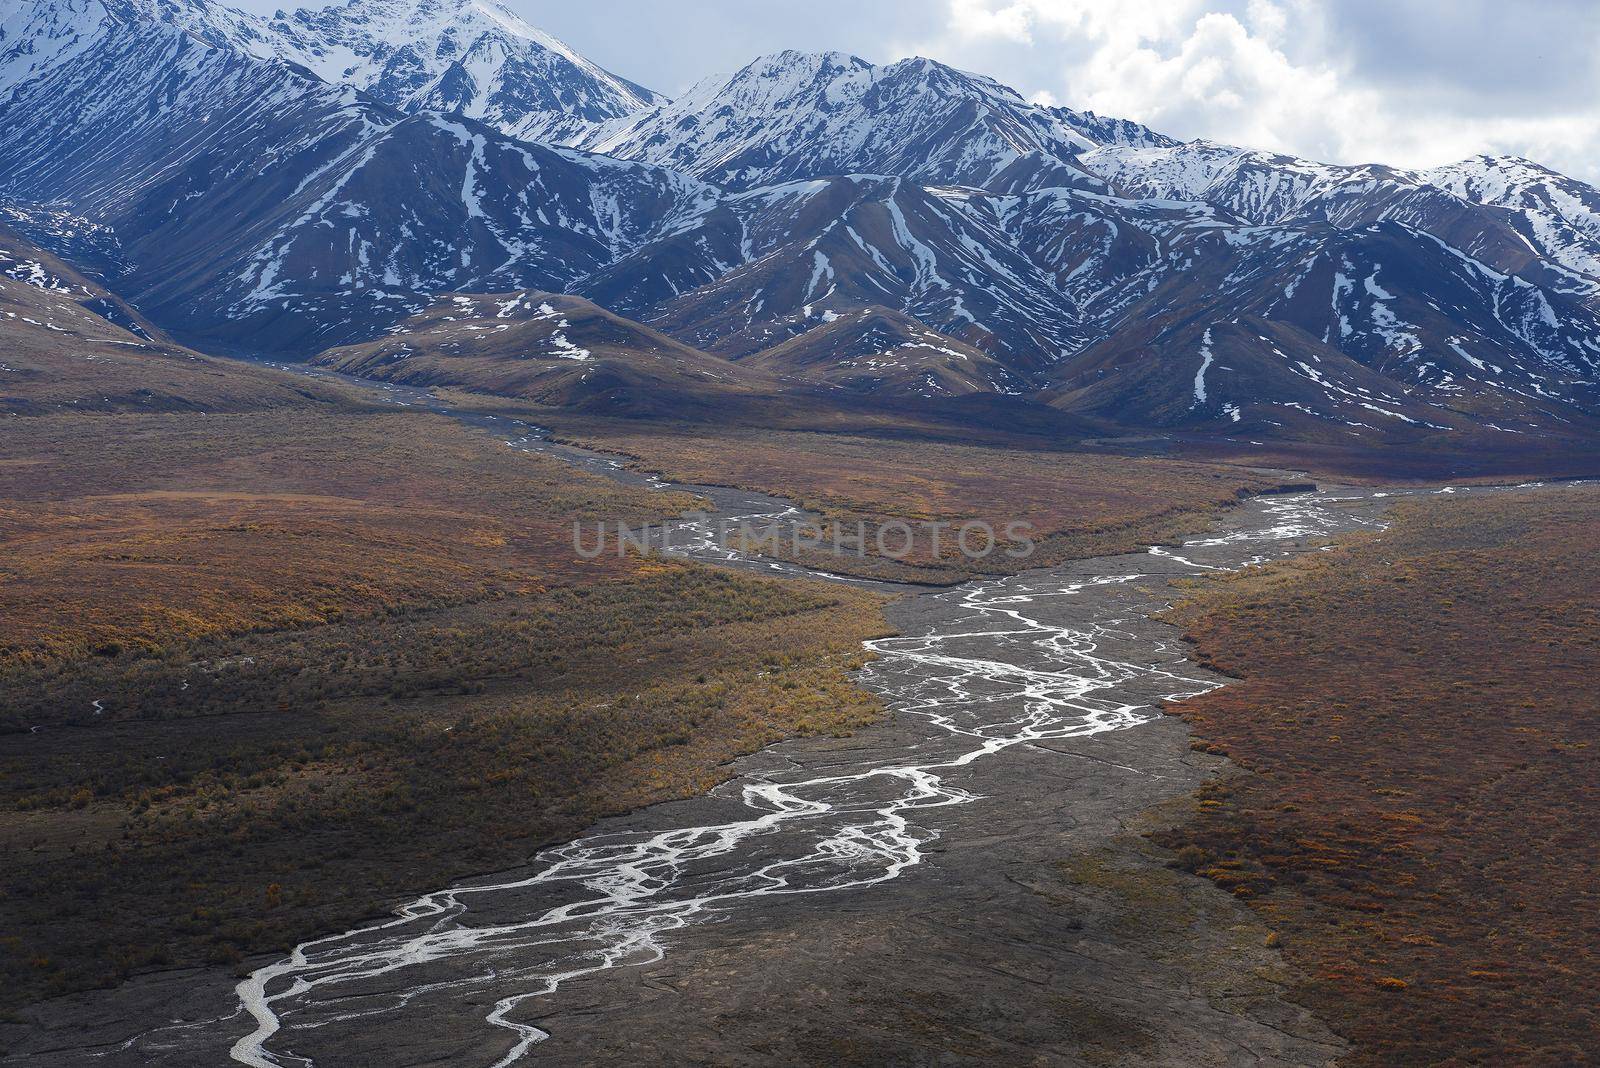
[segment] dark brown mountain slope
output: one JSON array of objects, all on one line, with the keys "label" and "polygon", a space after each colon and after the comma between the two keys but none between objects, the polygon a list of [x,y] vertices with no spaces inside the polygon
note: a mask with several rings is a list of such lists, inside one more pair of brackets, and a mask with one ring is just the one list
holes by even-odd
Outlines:
[{"label": "dark brown mountain slope", "polygon": [[609,414],[687,416],[710,411],[750,394],[777,392],[778,384],[764,373],[735,366],[573,296],[531,291],[499,294],[448,294],[376,340],[327,350],[315,362],[341,372],[403,384],[425,386],[446,385],[528,399],[541,404]]},{"label": "dark brown mountain slope", "polygon": [[0,416],[70,411],[240,411],[334,401],[343,397],[342,391],[269,370],[211,358],[174,343],[122,301],[57,258],[0,225]]},{"label": "dark brown mountain slope", "polygon": [[931,329],[906,314],[879,305],[841,314],[825,312],[821,325],[740,361],[739,365],[805,381],[835,385],[858,392],[891,396],[927,398],[975,393],[1019,393],[1029,388],[1027,381],[986,352]]}]

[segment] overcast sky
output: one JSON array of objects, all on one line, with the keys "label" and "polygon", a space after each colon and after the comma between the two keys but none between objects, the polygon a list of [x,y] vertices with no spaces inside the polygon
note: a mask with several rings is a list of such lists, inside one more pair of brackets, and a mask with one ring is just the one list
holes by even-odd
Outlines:
[{"label": "overcast sky", "polygon": [[[1418,167],[1487,152],[1523,154],[1587,180],[1600,181],[1600,3],[1595,0],[1002,0],[794,0],[773,4],[744,0],[505,0],[507,5],[608,69],[672,96],[705,75],[732,71],[758,55],[786,48],[843,50],[880,63],[918,54],[998,78],[1031,98],[1133,119],[1180,138],[1204,137],[1336,162],[1383,162]],[[247,0],[258,11],[280,4]]]}]

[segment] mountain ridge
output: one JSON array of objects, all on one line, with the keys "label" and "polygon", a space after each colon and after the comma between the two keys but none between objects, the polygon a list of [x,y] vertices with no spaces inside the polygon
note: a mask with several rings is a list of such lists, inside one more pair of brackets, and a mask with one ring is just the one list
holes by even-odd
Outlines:
[{"label": "mountain ridge", "polygon": [[[757,58],[730,76],[706,78],[677,100],[609,122],[578,143],[578,147],[680,169],[717,184],[737,189],[796,179],[874,173],[979,186],[1033,150],[1070,166],[1075,154],[1095,146],[1064,118],[1073,113],[1031,105],[1001,83],[917,56],[880,67],[844,52],[808,53],[788,50]],[[1083,182],[1100,185],[1093,175],[1083,174]]]},{"label": "mountain ridge", "polygon": [[[1600,363],[1600,191],[1523,160],[1484,156],[1423,172],[1374,165],[1342,167],[1207,142],[1179,142],[1133,122],[1030,103],[1001,83],[920,57],[880,66],[844,53],[775,52],[672,101],[638,95],[620,114],[597,120],[581,95],[538,114],[543,144],[505,132],[513,113],[492,111],[472,86],[444,93],[450,63],[411,67],[378,48],[413,9],[394,0],[359,0],[327,10],[317,71],[294,60],[269,22],[202,0],[31,0],[0,23],[0,189],[27,220],[84,218],[75,228],[40,221],[34,240],[81,245],[87,227],[106,234],[106,280],[153,319],[194,343],[299,356],[373,340],[453,293],[558,292],[589,300],[699,351],[773,368],[873,391],[889,382],[850,369],[883,354],[856,350],[840,321],[938,335],[944,363],[889,389],[1029,391],[1063,408],[1153,426],[1231,435],[1305,432],[1303,415],[1360,438],[1371,416],[1398,433],[1550,434],[1593,418]],[[451,36],[451,63],[472,47],[492,5],[424,0],[418,19],[471,31]],[[1202,403],[1190,395],[1209,333],[1217,376]],[[379,14],[351,32],[366,51],[326,45],[361,12]],[[530,101],[548,69],[512,70],[526,91],[511,96]],[[1216,360],[1226,351],[1252,369],[1246,382]],[[815,361],[838,345],[837,375]],[[1328,359],[1344,370],[1306,372]]]}]

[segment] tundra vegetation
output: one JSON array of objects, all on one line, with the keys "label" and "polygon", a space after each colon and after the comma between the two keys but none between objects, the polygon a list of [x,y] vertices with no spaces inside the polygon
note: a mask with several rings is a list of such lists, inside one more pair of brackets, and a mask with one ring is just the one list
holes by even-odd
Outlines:
[{"label": "tundra vegetation", "polygon": [[0,574],[0,883],[0,986],[8,1009],[50,994],[112,983],[143,968],[241,960],[374,915],[401,898],[472,872],[509,866],[611,812],[708,789],[733,757],[793,734],[846,732],[880,714],[849,676],[863,661],[862,640],[885,632],[878,595],[834,587],[776,582],[655,558],[580,560],[571,552],[571,522],[599,517],[643,520],[695,505],[694,497],[633,489],[518,451],[438,415],[360,408],[218,415],[63,415],[11,420],[0,465],[4,553]]},{"label": "tundra vegetation", "polygon": [[1295,994],[1353,1041],[1350,1065],[1441,1064],[1571,1065],[1589,1062],[1600,1045],[1600,1018],[1591,983],[1600,963],[1595,834],[1600,828],[1600,632],[1599,487],[1588,485],[1523,494],[1434,495],[1397,505],[1389,530],[1348,541],[1332,551],[1204,583],[1173,613],[1206,663],[1236,678],[1230,685],[1174,707],[1194,727],[1194,747],[1225,755],[1242,770],[1205,788],[1192,821],[1156,836],[1186,866],[1254,907],[1273,929],[1272,938],[1300,974]]},{"label": "tundra vegetation", "polygon": [[[848,731],[880,714],[876,702],[850,682],[865,639],[884,632],[879,596],[850,589],[783,583],[633,555],[581,560],[572,549],[573,522],[644,522],[698,506],[697,498],[621,486],[547,457],[518,452],[447,417],[366,402],[332,383],[281,389],[283,376],[217,364],[206,372],[250,378],[245,392],[271,401],[223,412],[167,402],[11,417],[0,453],[0,840],[10,861],[0,879],[4,1005],[116,981],[143,968],[245,959],[381,912],[400,898],[468,873],[511,865],[610,812],[706,789],[732,757],[791,734]],[[1216,467],[825,434],[684,432],[610,426],[600,444],[650,455],[675,477],[791,493],[844,520],[1024,518],[1044,528],[1058,555],[1085,554],[1204,524],[1207,511],[1266,480]],[[957,571],[914,560],[908,577],[954,582]]]},{"label": "tundra vegetation", "polygon": [[[773,554],[835,571],[903,581],[940,584],[960,582],[974,575],[1014,572],[1082,558],[1131,551],[1206,529],[1217,511],[1237,501],[1240,495],[1281,486],[1286,478],[1223,465],[1102,453],[1014,448],[997,439],[991,444],[973,445],[934,440],[785,430],[641,428],[633,423],[564,417],[551,421],[563,439],[635,457],[639,465],[680,483],[729,485],[790,498],[854,533],[861,522],[869,557],[785,546]],[[978,519],[993,529],[1002,549],[982,557],[963,553],[956,540],[959,526]],[[1005,554],[1005,529],[1013,520],[1027,523],[1036,545],[1024,558]],[[903,561],[875,555],[880,527],[885,544],[897,550],[906,543],[896,524],[914,524],[918,538]],[[935,557],[926,523],[951,523]]]}]

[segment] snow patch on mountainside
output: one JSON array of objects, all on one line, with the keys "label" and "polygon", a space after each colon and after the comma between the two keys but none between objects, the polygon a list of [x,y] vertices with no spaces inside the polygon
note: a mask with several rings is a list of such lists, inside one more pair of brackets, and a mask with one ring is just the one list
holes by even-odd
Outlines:
[{"label": "snow patch on mountainside", "polygon": [[0,14],[0,98],[14,88],[96,48],[107,30],[108,13],[99,0],[61,0],[54,4],[8,3]]},{"label": "snow patch on mountainside", "polygon": [[1193,391],[1194,403],[1199,405],[1207,402],[1207,392],[1205,376],[1215,360],[1212,349],[1212,330],[1208,327],[1203,333],[1200,351],[1202,360],[1194,379]]}]

